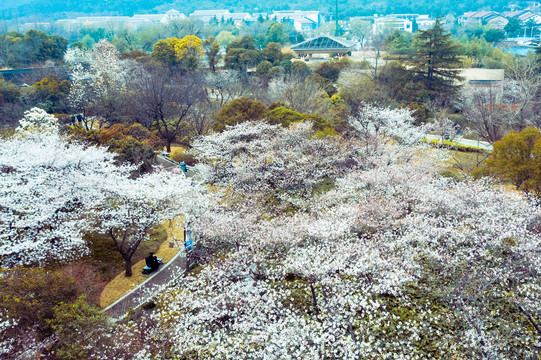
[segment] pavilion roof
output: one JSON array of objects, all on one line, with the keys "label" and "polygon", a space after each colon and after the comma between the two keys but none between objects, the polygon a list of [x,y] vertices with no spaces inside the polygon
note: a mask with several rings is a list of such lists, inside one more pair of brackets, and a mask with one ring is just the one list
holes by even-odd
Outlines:
[{"label": "pavilion roof", "polygon": [[308,50],[348,50],[352,48],[355,44],[345,39],[326,35],[325,36],[321,36],[311,39],[305,41],[291,46],[291,50],[305,51]]}]

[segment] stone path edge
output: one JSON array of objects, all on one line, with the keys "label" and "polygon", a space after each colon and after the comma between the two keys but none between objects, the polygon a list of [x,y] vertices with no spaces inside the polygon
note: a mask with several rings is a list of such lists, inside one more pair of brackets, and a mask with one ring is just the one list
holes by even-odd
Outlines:
[{"label": "stone path edge", "polygon": [[157,275],[163,271],[171,264],[172,264],[175,259],[181,255],[181,251],[180,250],[157,272],[155,273],[144,281],[126,293],[121,297],[103,309],[101,311],[105,313],[107,312],[116,305],[122,301],[127,297],[136,291],[145,284],[151,280]]}]

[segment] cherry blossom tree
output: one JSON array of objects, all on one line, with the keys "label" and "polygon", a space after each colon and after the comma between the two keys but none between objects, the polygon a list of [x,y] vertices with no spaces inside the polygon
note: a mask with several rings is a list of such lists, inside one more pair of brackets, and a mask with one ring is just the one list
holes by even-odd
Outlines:
[{"label": "cherry blossom tree", "polygon": [[69,99],[71,106],[77,111],[81,111],[84,124],[88,129],[92,124],[92,119],[98,118],[102,121],[109,122],[117,122],[122,114],[122,102],[123,96],[133,63],[128,60],[120,60],[118,51],[115,46],[105,40],[101,40],[93,47],[92,51],[77,49],[71,49],[66,52],[65,61],[70,69],[70,73],[74,81],[70,90]]},{"label": "cherry blossom tree", "polygon": [[54,115],[48,114],[45,110],[35,107],[31,109],[24,112],[24,117],[19,121],[20,125],[19,130],[22,131],[27,131],[31,130],[35,128],[40,131],[53,131],[57,129],[58,125],[58,121]]},{"label": "cherry blossom tree", "polygon": [[[51,259],[62,262],[83,255],[88,251],[82,238],[83,231],[88,228],[90,221],[85,215],[85,209],[99,201],[101,193],[91,190],[105,179],[116,179],[122,176],[127,177],[133,167],[115,164],[113,155],[102,148],[67,142],[55,131],[24,131],[0,143],[0,192],[2,198],[0,228],[0,254],[3,266],[10,266],[45,262]],[[20,124],[26,127],[36,114],[40,114],[40,119],[47,118],[38,111],[31,111]]]},{"label": "cherry blossom tree", "polygon": [[149,230],[163,222],[182,214],[189,218],[197,215],[203,211],[205,204],[205,200],[202,196],[197,186],[192,186],[191,180],[186,178],[183,173],[177,174],[166,171],[158,171],[133,179],[125,179],[121,182],[105,183],[98,188],[104,196],[104,203],[95,211],[95,215],[100,223],[99,227],[111,237],[124,260],[126,265],[126,277],[132,276],[132,264],[131,260],[140,243],[149,237]]}]

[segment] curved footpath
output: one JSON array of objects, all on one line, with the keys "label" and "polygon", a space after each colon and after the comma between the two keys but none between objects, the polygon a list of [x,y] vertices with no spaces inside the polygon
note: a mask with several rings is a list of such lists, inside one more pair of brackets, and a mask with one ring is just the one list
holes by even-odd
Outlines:
[{"label": "curved footpath", "polygon": [[[155,273],[138,286],[110,305],[103,310],[112,318],[120,319],[124,317],[130,309],[134,309],[138,307],[148,300],[154,295],[162,290],[174,279],[180,276],[184,273],[186,266],[186,259],[184,255],[184,251],[178,251],[176,255],[168,262],[166,263]],[[141,269],[134,269],[134,271],[141,271]]]},{"label": "curved footpath", "polygon": [[[453,142],[468,146],[477,147],[485,150],[492,151],[493,151],[493,147],[490,143],[483,141],[466,139],[459,137],[457,137],[452,140]],[[441,141],[442,137],[440,136],[435,135],[431,134],[426,134],[425,137],[430,140],[436,139],[435,140]]]}]

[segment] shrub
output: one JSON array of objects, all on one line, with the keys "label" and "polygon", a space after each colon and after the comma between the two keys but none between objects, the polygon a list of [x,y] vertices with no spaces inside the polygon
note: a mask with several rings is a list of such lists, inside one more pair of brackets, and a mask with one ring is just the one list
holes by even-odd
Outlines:
[{"label": "shrub", "polygon": [[233,99],[218,112],[215,117],[216,121],[212,126],[213,130],[220,132],[224,130],[229,125],[235,125],[243,122],[261,120],[267,115],[267,107],[262,102],[245,97],[240,97],[242,98]]},{"label": "shrub", "polygon": [[9,314],[11,319],[16,319],[21,330],[27,329],[36,328],[39,334],[46,336],[50,335],[50,328],[45,320],[53,318],[53,308],[61,302],[73,302],[77,298],[78,294],[75,280],[58,272],[47,271],[43,269],[25,268],[15,268],[11,270],[3,272],[0,278],[0,307]]},{"label": "shrub", "polygon": [[55,332],[57,340],[52,350],[59,359],[71,360],[88,358],[91,353],[106,337],[102,336],[108,329],[108,317],[97,308],[89,305],[82,296],[72,303],[61,303],[54,308],[54,315],[52,319],[47,321]]},{"label": "shrub", "polygon": [[176,149],[170,154],[170,158],[175,161],[180,163],[183,162],[190,166],[191,166],[195,165],[196,161],[193,155],[186,153],[184,149]]}]

